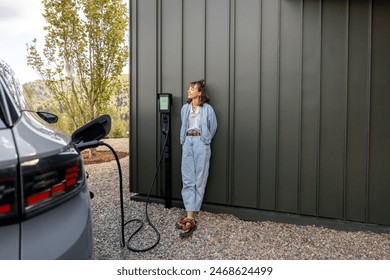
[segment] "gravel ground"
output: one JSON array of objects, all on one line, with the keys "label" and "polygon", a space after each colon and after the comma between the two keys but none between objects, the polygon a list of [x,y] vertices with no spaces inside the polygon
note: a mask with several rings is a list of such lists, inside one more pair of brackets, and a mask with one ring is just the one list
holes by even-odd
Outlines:
[{"label": "gravel ground", "polygon": [[[161,237],[160,243],[152,250],[141,253],[131,251],[121,246],[120,238],[120,217],[118,175],[115,161],[87,166],[86,170],[89,174],[88,182],[90,190],[94,192],[95,196],[92,200],[92,212],[94,231],[94,259],[103,260],[157,260],[161,259],[170,260],[214,260],[218,259],[229,260],[259,259],[268,260],[318,260],[322,259],[341,260],[390,260],[390,234],[358,231],[350,232],[312,226],[304,226],[271,222],[251,222],[241,220],[231,215],[223,214],[216,214],[200,211],[198,228],[190,238],[183,240],[179,237],[179,231],[174,228],[175,221],[184,214],[183,209],[174,208],[165,209],[163,205],[150,203],[148,207],[150,219],[160,231]],[[125,221],[137,218],[144,219],[145,203],[130,201],[129,186],[129,156],[121,160],[123,176],[125,199]],[[138,237],[134,239],[131,246],[150,246],[154,241],[156,237],[149,226],[145,226]],[[129,144],[128,139],[108,139],[105,141],[119,151],[128,151]],[[127,226],[126,231],[126,239],[131,234],[132,226]]]}]

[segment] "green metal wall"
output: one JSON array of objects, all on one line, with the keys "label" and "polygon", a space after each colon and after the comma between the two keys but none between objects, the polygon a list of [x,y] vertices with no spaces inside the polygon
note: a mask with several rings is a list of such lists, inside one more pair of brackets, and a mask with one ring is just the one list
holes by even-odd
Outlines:
[{"label": "green metal wall", "polygon": [[[187,86],[190,81],[206,78],[212,104],[218,117],[219,127],[212,146],[212,159],[209,182],[206,192],[205,203],[337,219],[390,226],[390,1],[379,0],[171,0],[131,0],[131,191],[147,195],[158,158],[160,146],[159,121],[156,105],[156,93],[169,91],[174,97],[172,132],[173,142],[173,197],[180,200],[181,181],[180,168],[181,147],[179,143],[180,109],[186,98]],[[162,196],[158,187],[153,195]]]}]

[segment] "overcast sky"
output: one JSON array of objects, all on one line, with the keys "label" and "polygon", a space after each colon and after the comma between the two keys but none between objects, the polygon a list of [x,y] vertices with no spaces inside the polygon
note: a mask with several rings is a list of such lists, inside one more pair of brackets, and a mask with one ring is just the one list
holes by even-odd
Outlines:
[{"label": "overcast sky", "polygon": [[[42,15],[44,9],[41,0],[0,0],[0,58],[11,66],[22,84],[31,81],[39,79],[39,76],[33,71],[31,67],[27,66],[27,50],[26,43],[30,44],[34,38],[38,38],[38,49],[42,49],[44,44],[44,36],[45,34],[43,28],[46,24],[46,23]],[[124,69],[125,73],[128,72],[126,67]]]},{"label": "overcast sky", "polygon": [[39,78],[37,74],[29,67],[27,66],[26,57],[27,53],[26,44],[31,43],[34,38],[38,38],[38,46],[44,44],[44,34],[43,27],[45,23],[42,15],[43,11],[43,5],[40,0],[0,0],[0,32],[1,36],[0,43],[0,58],[10,65],[14,70],[22,83],[35,80]]}]

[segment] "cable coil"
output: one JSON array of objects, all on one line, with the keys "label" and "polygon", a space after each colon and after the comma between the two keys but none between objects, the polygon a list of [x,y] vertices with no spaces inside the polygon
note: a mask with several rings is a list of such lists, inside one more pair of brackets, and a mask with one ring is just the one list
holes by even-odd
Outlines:
[{"label": "cable coil", "polygon": [[[99,145],[103,145],[109,148],[113,154],[117,163],[119,175],[120,202],[121,222],[121,241],[122,247],[125,247],[130,250],[136,252],[145,252],[150,250],[157,246],[160,241],[160,234],[158,230],[150,220],[148,212],[148,207],[150,195],[153,188],[155,184],[165,150],[168,138],[169,137],[165,137],[165,139],[156,170],[152,183],[147,196],[147,200],[145,206],[145,215],[146,223],[140,219],[133,219],[126,222],[124,220],[124,210],[123,187],[123,183],[121,167],[118,155],[112,147],[108,144],[99,140]],[[155,243],[148,247],[139,249],[131,246],[130,243],[136,234],[142,229],[145,224],[149,225],[155,232],[157,237]],[[128,238],[127,243],[125,240],[125,234],[124,230],[126,225],[133,223],[133,222],[137,222],[141,224]]]}]

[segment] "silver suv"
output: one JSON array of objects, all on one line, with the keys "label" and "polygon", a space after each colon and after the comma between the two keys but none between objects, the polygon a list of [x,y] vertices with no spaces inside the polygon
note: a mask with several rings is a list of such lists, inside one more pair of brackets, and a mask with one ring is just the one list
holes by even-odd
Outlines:
[{"label": "silver suv", "polygon": [[[90,259],[92,254],[92,227],[90,211],[90,194],[87,187],[83,163],[79,150],[73,142],[71,137],[55,129],[50,123],[56,122],[57,117],[49,113],[39,112],[34,112],[21,86],[10,67],[0,59],[0,259]],[[100,131],[98,137],[90,136],[89,140],[96,140],[107,135],[108,131]],[[82,143],[83,129],[78,129],[77,142]],[[89,125],[90,132],[101,129],[100,125],[96,127]]]}]

